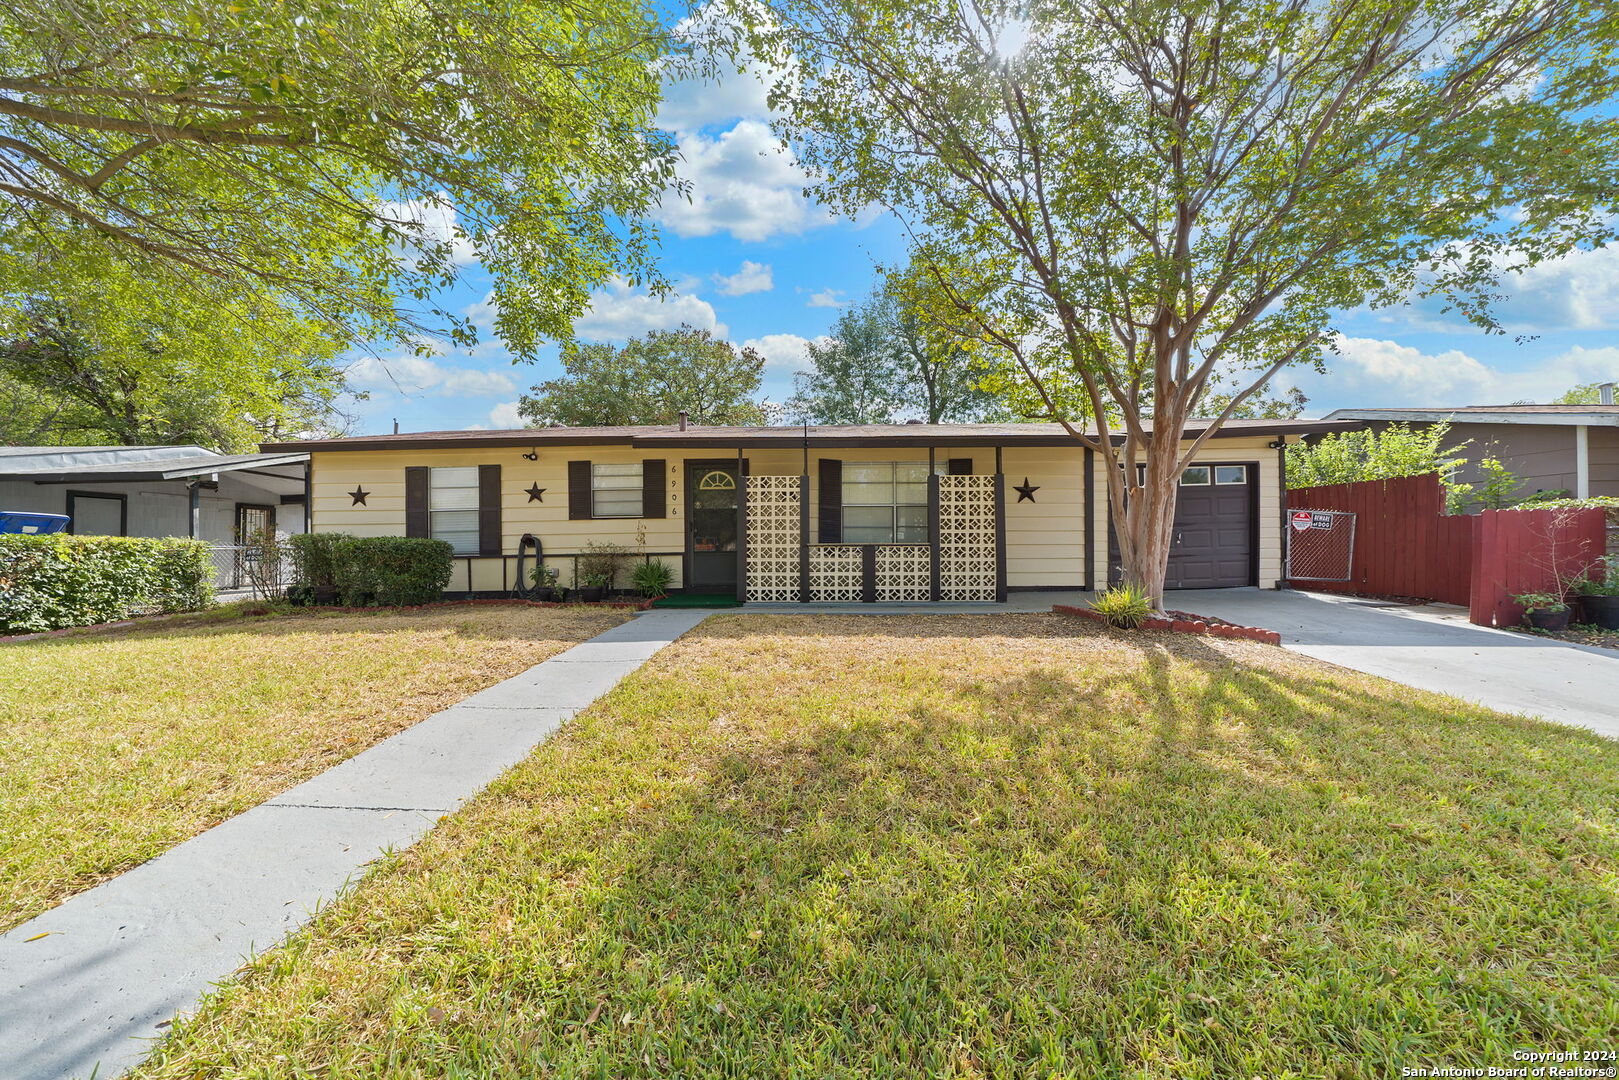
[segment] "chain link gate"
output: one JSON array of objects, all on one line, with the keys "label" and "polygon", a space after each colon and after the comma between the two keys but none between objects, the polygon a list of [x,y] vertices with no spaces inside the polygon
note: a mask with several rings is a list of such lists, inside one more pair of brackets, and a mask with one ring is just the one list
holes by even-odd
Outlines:
[{"label": "chain link gate", "polygon": [[1327,510],[1291,509],[1287,512],[1287,560],[1286,577],[1290,580],[1343,582],[1351,579],[1355,544],[1356,514],[1352,512]]}]

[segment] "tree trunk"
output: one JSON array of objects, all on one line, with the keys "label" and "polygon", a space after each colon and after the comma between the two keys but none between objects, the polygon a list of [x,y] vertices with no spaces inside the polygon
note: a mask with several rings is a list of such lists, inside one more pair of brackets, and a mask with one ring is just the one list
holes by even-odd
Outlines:
[{"label": "tree trunk", "polygon": [[1173,541],[1174,521],[1180,473],[1178,444],[1165,447],[1148,445],[1144,473],[1139,484],[1130,482],[1124,468],[1113,468],[1109,480],[1109,497],[1121,560],[1124,581],[1138,585],[1151,597],[1155,611],[1162,612],[1167,563]]}]

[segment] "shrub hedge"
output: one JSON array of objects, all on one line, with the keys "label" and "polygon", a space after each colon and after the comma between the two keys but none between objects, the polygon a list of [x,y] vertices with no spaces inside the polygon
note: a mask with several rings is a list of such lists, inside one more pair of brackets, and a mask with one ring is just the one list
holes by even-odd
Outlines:
[{"label": "shrub hedge", "polygon": [[207,543],[183,538],[162,538],[0,534],[0,633],[24,633],[109,622],[134,615],[198,610],[214,603],[210,553]]},{"label": "shrub hedge", "polygon": [[447,542],[423,538],[389,537],[362,538],[340,533],[318,533],[292,536],[296,582],[294,595],[308,603],[318,589],[336,589],[338,603],[349,607],[414,605],[438,601],[452,574],[452,548]]}]

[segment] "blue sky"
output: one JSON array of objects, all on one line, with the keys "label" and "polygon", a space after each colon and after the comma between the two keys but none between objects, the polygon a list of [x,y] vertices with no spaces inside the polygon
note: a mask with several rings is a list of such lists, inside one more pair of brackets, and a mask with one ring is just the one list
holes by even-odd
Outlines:
[{"label": "blue sky", "polygon": [[[716,84],[676,83],[668,88],[659,122],[677,135],[682,153],[681,175],[692,184],[691,201],[671,196],[656,216],[662,231],[661,266],[676,290],[660,300],[618,284],[598,291],[577,330],[584,339],[619,342],[652,330],[688,323],[757,349],[768,358],[763,396],[778,403],[790,395],[809,341],[826,333],[842,306],[865,295],[875,282],[875,264],[902,259],[904,244],[897,222],[880,214],[861,221],[837,220],[801,194],[805,176],[769,131],[763,82],[746,72]],[[1619,249],[1575,254],[1505,283],[1507,336],[1488,336],[1433,304],[1345,314],[1339,356],[1330,357],[1327,375],[1301,369],[1283,373],[1277,386],[1298,385],[1310,397],[1309,416],[1344,407],[1448,406],[1549,400],[1575,384],[1619,378],[1619,254]],[[396,419],[403,431],[514,427],[522,424],[515,411],[520,392],[560,371],[553,349],[534,364],[514,364],[499,342],[490,338],[469,353],[447,353],[428,361],[399,351],[355,360],[350,382],[370,396],[351,405],[355,434],[387,433]],[[488,280],[473,262],[446,300],[452,308],[478,312],[488,293]]]}]

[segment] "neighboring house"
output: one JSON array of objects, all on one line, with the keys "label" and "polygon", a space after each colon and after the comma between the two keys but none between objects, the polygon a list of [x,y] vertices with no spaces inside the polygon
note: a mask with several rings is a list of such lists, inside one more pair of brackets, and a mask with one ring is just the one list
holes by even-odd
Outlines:
[{"label": "neighboring house", "polygon": [[169,536],[192,537],[223,545],[232,544],[241,531],[269,526],[288,533],[305,531],[306,454],[295,450],[268,454],[224,455],[195,446],[0,447],[0,510],[66,514],[70,520],[68,531],[85,535]]},{"label": "neighboring house", "polygon": [[1566,491],[1576,497],[1619,496],[1619,405],[1614,404],[1610,386],[1601,405],[1518,405],[1417,409],[1383,408],[1336,410],[1325,419],[1361,421],[1361,426],[1380,430],[1394,423],[1424,425],[1449,421],[1451,445],[1459,445],[1467,461],[1456,473],[1456,480],[1477,484],[1484,479],[1477,466],[1482,458],[1495,457],[1523,482],[1519,496],[1545,491]]},{"label": "neighboring house", "polygon": [[[1010,589],[1087,588],[1106,583],[1112,564],[1104,464],[1055,424],[918,424],[805,427],[703,427],[683,425],[416,433],[267,444],[265,452],[310,454],[312,531],[439,537],[452,543],[459,562],[451,590],[493,595],[514,587],[520,538],[533,533],[565,584],[573,583],[577,557],[591,541],[615,543],[670,565],[678,588],[762,600],[863,600],[996,599]],[[1232,421],[1208,442],[1183,480],[1170,587],[1277,586],[1283,572],[1281,447],[1307,434],[1355,427],[1352,423],[1294,420]]]}]

